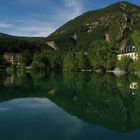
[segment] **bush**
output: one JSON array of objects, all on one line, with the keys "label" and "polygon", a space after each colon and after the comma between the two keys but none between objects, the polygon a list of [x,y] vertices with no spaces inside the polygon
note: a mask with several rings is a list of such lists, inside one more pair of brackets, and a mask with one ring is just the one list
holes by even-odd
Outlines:
[{"label": "bush", "polygon": [[14,64],[12,64],[12,65],[6,68],[7,73],[11,74],[9,73],[15,73],[17,70],[17,66]]},{"label": "bush", "polygon": [[130,72],[134,71],[135,67],[133,60],[129,57],[124,56],[124,58],[123,56],[121,60],[117,62],[117,66],[122,70],[127,71],[125,72]]},{"label": "bush", "polygon": [[40,71],[45,70],[45,64],[42,62],[38,62],[36,61],[31,64],[31,69],[34,70]]},{"label": "bush", "polygon": [[63,70],[70,71],[76,71],[75,58],[75,54],[71,52],[69,52],[64,56],[63,65]]},{"label": "bush", "polygon": [[136,65],[133,61],[133,63],[130,63],[128,69],[129,72],[135,72],[136,70]]}]

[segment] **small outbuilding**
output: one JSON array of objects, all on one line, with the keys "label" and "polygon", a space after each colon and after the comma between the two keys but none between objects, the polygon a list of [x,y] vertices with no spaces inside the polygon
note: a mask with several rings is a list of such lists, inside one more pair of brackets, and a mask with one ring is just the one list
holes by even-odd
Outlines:
[{"label": "small outbuilding", "polygon": [[6,63],[11,64],[15,64],[20,65],[22,57],[23,56],[19,53],[6,53],[3,55],[3,59],[4,59]]}]

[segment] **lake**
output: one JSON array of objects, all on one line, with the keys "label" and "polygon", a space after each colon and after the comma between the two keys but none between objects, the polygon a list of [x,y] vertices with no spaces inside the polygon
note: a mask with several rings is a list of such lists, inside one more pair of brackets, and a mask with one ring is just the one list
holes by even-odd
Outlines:
[{"label": "lake", "polygon": [[135,76],[117,76],[110,74],[81,73],[68,73],[51,73],[47,74],[43,73],[25,73],[9,74],[1,73],[0,76],[0,139],[3,140],[139,140],[140,138],[140,78]]}]

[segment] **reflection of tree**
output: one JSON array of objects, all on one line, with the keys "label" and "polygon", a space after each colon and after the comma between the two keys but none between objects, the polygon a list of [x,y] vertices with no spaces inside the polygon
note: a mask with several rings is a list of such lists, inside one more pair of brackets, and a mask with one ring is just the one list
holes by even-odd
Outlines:
[{"label": "reflection of tree", "polygon": [[[129,86],[132,81],[140,81],[135,77],[127,77],[117,78],[113,75],[108,74],[104,75],[100,75],[87,73],[68,73],[58,74],[53,73],[45,75],[41,73],[38,77],[36,74],[31,74],[32,76],[25,74],[18,76],[22,82],[22,86],[16,87],[9,87],[5,88],[1,83],[0,88],[1,92],[0,97],[0,101],[4,101],[15,98],[32,97],[46,97],[50,99],[54,102],[59,106],[71,114],[76,116],[90,123],[99,124],[112,129],[123,132],[136,128],[140,126],[140,119],[139,115],[140,113],[139,109],[140,105],[139,101],[140,99],[138,92],[135,97],[128,94]],[[139,87],[136,91],[137,92],[139,91]]]},{"label": "reflection of tree", "polygon": [[[121,111],[126,113],[125,114],[125,115],[123,119],[127,126],[127,127],[131,127],[129,126],[132,125],[132,122],[139,121],[136,123],[134,123],[134,125],[138,127],[139,125],[140,119],[138,118],[139,114],[139,110],[138,108],[140,107],[139,100],[140,100],[139,95],[140,91],[139,93],[139,87],[138,85],[140,84],[139,80],[140,81],[138,77],[134,76],[123,76],[122,78],[118,78],[116,79],[117,83],[118,86],[120,91],[121,91],[120,94],[121,98],[123,102],[123,106]],[[137,88],[133,89],[130,88],[130,85],[133,83],[137,83]],[[135,94],[135,98],[134,96]],[[126,127],[125,129],[127,129]]]},{"label": "reflection of tree", "polygon": [[[133,100],[132,94],[130,90],[130,85],[133,81],[137,81],[137,78],[133,76],[128,76],[130,77],[126,76],[123,76],[125,77],[121,77],[116,79],[118,87],[120,91],[120,96],[123,102],[122,108],[121,111],[122,112],[126,113],[125,114],[124,118],[123,116],[123,121],[129,123],[130,120],[129,120],[133,115],[134,111]],[[127,125],[129,125],[128,123]]]},{"label": "reflection of tree", "polygon": [[126,95],[126,93],[129,93],[130,84],[135,81],[137,82],[138,81],[137,77],[131,75],[129,76],[125,76],[118,78],[116,78],[117,84],[119,88],[120,89],[122,94]]},{"label": "reflection of tree", "polygon": [[136,125],[133,124],[132,120],[134,113],[134,105],[133,103],[134,97],[131,96],[126,92],[129,87],[126,83],[127,83],[127,79],[124,78],[125,82],[124,84],[122,81],[122,86],[123,92],[117,84],[117,80],[115,76],[111,75],[106,75],[102,76],[98,75],[91,75],[89,74],[87,78],[84,74],[77,74],[79,75],[71,74],[70,73],[66,75],[65,76],[63,81],[65,81],[57,91],[57,95],[52,97],[48,97],[64,109],[70,113],[75,115],[87,121],[99,124],[115,129],[119,131],[127,131]]},{"label": "reflection of tree", "polygon": [[15,87],[22,86],[24,81],[23,80],[25,76],[25,73],[23,72],[19,72],[15,74],[11,74],[7,75],[7,73],[3,79],[3,82],[4,86],[9,87]]}]

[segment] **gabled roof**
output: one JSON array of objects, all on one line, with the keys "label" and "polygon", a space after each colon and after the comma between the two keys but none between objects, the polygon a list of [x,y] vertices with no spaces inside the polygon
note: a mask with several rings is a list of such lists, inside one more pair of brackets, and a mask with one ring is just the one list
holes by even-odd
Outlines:
[{"label": "gabled roof", "polygon": [[122,54],[135,52],[136,50],[136,46],[132,45],[127,45],[127,46],[120,48],[121,49],[117,51],[118,54]]}]

